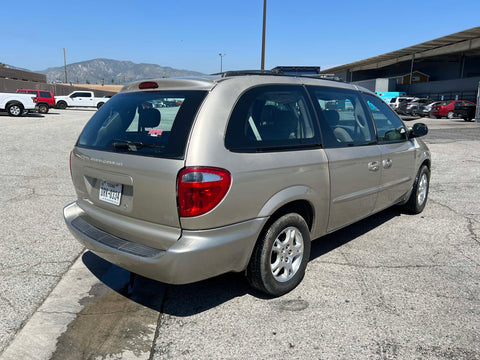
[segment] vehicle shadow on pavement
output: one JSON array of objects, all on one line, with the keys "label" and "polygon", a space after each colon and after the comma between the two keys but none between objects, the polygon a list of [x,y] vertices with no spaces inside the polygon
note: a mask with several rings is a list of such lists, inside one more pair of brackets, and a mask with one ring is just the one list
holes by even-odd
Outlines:
[{"label": "vehicle shadow on pavement", "polygon": [[[206,280],[184,285],[171,285],[153,280],[134,274],[107,261],[88,251],[84,254],[82,259],[87,268],[105,285],[119,294],[139,304],[159,312],[175,316],[184,317],[195,315],[219,306],[241,296],[250,295],[260,299],[270,300],[272,298],[252,288],[248,283],[243,273],[228,273]],[[390,208],[345,228],[325,236],[317,241],[312,242],[310,261],[319,257],[365,234],[371,230],[401,214],[397,208]]]},{"label": "vehicle shadow on pavement", "polygon": [[381,225],[402,214],[402,211],[397,207],[391,207],[360,221],[322,237],[317,240],[312,242],[311,248],[310,261],[324,255],[329,252],[365,234]]},{"label": "vehicle shadow on pavement", "polygon": [[92,273],[96,277],[105,285],[112,290],[125,297],[142,305],[157,311],[161,310],[164,295],[167,284],[156,281],[134,274],[129,271],[119,267],[103,259],[88,250],[82,257],[83,263]]},{"label": "vehicle shadow on pavement", "polygon": [[258,297],[265,297],[262,293],[254,293],[255,290],[251,289],[243,273],[230,273],[187,285],[170,285],[134,274],[103,259],[88,250],[82,257],[83,264],[106,286],[117,293],[139,304],[159,312],[180,316],[187,316],[199,313],[218,306],[235,298],[250,293]]}]

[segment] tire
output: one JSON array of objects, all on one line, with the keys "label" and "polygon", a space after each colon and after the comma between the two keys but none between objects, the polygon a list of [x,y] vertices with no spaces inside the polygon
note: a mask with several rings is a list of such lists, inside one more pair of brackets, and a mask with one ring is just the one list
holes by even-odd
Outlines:
[{"label": "tire", "polygon": [[407,202],[405,203],[404,208],[409,212],[415,214],[421,213],[424,209],[427,201],[430,181],[430,170],[426,165],[422,165],[417,174],[413,187],[412,192]]},{"label": "tire", "polygon": [[275,297],[280,296],[294,289],[303,279],[310,254],[310,235],[308,227],[303,217],[295,213],[289,213],[279,218],[271,224],[269,228],[259,236],[247,269],[247,277],[250,284],[255,288],[267,294]]},{"label": "tire", "polygon": [[49,106],[45,104],[42,104],[38,105],[38,112],[44,114],[48,113],[49,109]]},{"label": "tire", "polygon": [[15,103],[13,104],[8,105],[6,109],[8,114],[11,116],[17,117],[22,115],[24,110],[22,105],[20,104]]},{"label": "tire", "polygon": [[454,113],[453,111],[449,111],[446,116],[448,119],[453,119],[454,117]]},{"label": "tire", "polygon": [[105,104],[103,102],[99,102],[101,103],[98,103],[96,107],[98,108],[96,109],[101,109],[99,108]]},{"label": "tire", "polygon": [[57,108],[62,109],[66,109],[67,107],[67,103],[63,101],[61,101],[57,103]]}]

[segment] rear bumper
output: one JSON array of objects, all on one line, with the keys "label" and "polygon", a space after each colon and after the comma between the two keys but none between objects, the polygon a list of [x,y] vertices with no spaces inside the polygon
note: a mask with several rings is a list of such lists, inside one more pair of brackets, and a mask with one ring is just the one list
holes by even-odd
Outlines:
[{"label": "rear bumper", "polygon": [[81,243],[90,250],[106,260],[128,270],[143,276],[170,284],[185,284],[209,278],[224,273],[232,271],[243,271],[247,266],[256,241],[262,229],[268,218],[259,218],[219,228],[195,231],[183,230],[180,239],[165,251],[122,239],[107,233],[91,225],[85,219],[83,210],[76,203],[72,203],[64,208],[64,218],[68,228]]}]

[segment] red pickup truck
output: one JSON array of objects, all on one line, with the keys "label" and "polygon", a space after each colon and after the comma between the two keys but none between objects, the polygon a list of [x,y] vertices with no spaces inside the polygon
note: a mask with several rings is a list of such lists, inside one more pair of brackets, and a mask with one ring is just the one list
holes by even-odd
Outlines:
[{"label": "red pickup truck", "polygon": [[15,92],[19,93],[30,94],[35,95],[38,99],[36,107],[37,108],[39,113],[48,113],[48,112],[50,108],[55,106],[55,98],[52,92],[50,91],[45,90],[23,89],[19,89]]}]

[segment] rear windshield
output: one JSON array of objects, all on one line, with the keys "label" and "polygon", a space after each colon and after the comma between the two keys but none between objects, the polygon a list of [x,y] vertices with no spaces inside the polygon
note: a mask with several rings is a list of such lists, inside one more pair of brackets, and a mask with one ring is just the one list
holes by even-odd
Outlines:
[{"label": "rear windshield", "polygon": [[143,92],[119,94],[113,97],[100,108],[87,124],[78,139],[77,146],[87,148],[113,152],[124,152],[138,155],[171,158],[183,158],[189,133],[197,111],[206,94],[204,91],[161,91],[157,92]]}]

